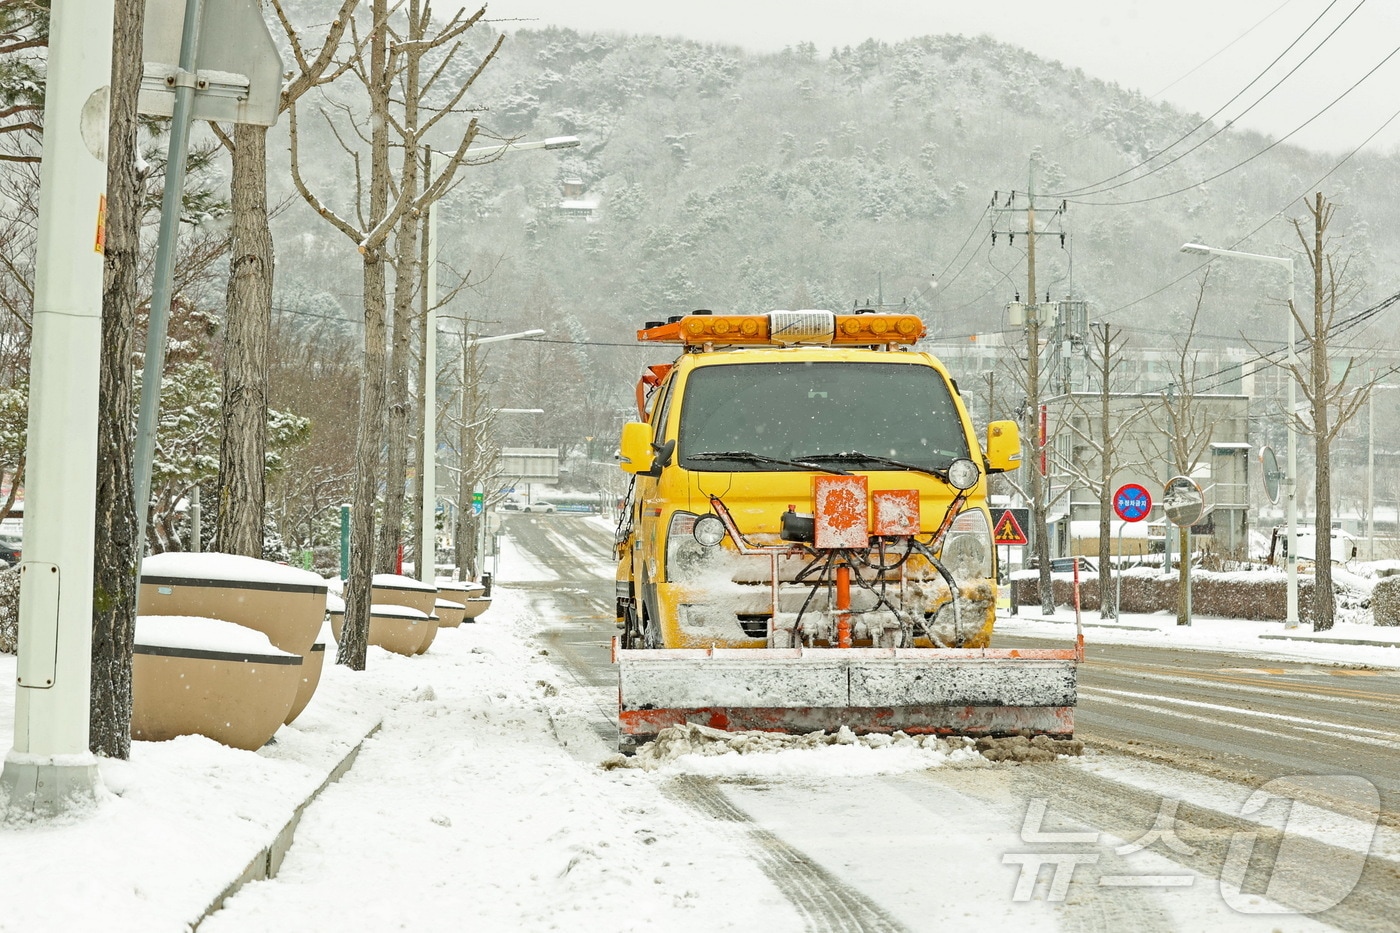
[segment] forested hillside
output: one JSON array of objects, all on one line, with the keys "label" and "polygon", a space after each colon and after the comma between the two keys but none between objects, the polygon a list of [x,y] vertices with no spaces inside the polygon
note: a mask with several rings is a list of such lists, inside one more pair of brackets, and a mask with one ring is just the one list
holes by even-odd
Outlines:
[{"label": "forested hillside", "polygon": [[[1038,244],[1038,292],[1089,299],[1095,315],[1128,327],[1138,345],[1166,343],[1195,303],[1200,262],[1177,252],[1187,239],[1281,255],[1299,245],[1287,219],[1305,215],[1298,198],[1320,189],[1340,204],[1336,231],[1359,280],[1358,308],[1400,287],[1392,186],[1400,160],[1375,154],[1316,153],[1213,125],[1065,66],[983,37],[933,36],[894,45],[868,41],[831,51],[800,44],[773,56],[659,38],[593,35],[552,29],[511,32],[472,100],[483,126],[497,136],[579,135],[582,148],[554,153],[519,153],[473,170],[442,206],[446,260],[482,284],[462,294],[454,308],[491,327],[547,326],[558,343],[508,387],[511,405],[544,402],[539,375],[594,371],[607,357],[585,344],[628,344],[640,322],[695,307],[748,310],[798,306],[842,308],[858,303],[910,304],[942,340],[1004,329],[1004,304],[1026,289],[1025,258],[1024,213],[1033,155],[1040,227],[1055,233]],[[1237,344],[1241,328],[1283,339],[1277,270],[1221,262],[1211,273],[1211,336]],[[297,206],[282,216],[278,292],[330,290],[351,310],[355,299],[323,249],[332,237]],[[578,178],[598,209],[588,221],[559,211],[568,178]],[[632,351],[614,377],[628,382],[638,354]]]}]

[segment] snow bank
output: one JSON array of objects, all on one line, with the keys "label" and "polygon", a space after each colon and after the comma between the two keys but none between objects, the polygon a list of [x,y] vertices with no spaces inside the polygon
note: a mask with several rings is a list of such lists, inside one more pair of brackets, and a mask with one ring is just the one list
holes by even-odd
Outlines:
[{"label": "snow bank", "polygon": [[988,764],[969,739],[877,734],[858,736],[845,727],[835,734],[788,735],[757,731],[727,732],[697,724],[670,726],[630,758],[619,755],[605,759],[601,766],[608,770],[629,768],[713,776],[776,777],[845,777],[900,773],[955,764]]}]

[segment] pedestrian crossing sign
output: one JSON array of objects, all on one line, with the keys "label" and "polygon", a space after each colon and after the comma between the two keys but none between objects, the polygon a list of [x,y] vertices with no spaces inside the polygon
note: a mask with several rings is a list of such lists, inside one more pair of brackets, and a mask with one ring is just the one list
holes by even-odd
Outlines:
[{"label": "pedestrian crossing sign", "polygon": [[995,525],[994,532],[994,540],[996,545],[1007,546],[1024,546],[1028,544],[1028,539],[1013,510],[1007,509],[1002,512]]}]

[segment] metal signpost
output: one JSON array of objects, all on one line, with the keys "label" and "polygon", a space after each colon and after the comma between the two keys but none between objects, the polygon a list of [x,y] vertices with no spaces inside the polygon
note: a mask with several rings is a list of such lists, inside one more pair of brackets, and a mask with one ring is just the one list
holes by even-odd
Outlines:
[{"label": "metal signpost", "polygon": [[148,0],[143,33],[144,74],[137,108],[141,113],[172,117],[157,245],[135,445],[133,479],[138,532],[138,567],[145,550],[145,528],[150,505],[152,471],[180,215],[186,172],[190,125],[193,120],[217,120],[271,126],[277,121],[283,64],[263,17],[259,0]]},{"label": "metal signpost", "polygon": [[[1146,519],[1152,510],[1152,498],[1150,492],[1140,484],[1133,483],[1121,486],[1114,494],[1114,511],[1123,523],[1134,523]],[[1114,575],[1115,579],[1114,618],[1118,619],[1121,602],[1121,568],[1115,568]],[[1117,556],[1122,557],[1122,540],[1125,524],[1119,524]]]},{"label": "metal signpost", "polygon": [[1191,625],[1190,528],[1204,516],[1205,510],[1204,494],[1198,485],[1188,477],[1177,476],[1168,481],[1164,489],[1163,510],[1169,522],[1184,530],[1181,552],[1182,590],[1179,606],[1178,625]]},{"label": "metal signpost", "polygon": [[[1024,530],[1029,524],[1029,508],[1005,508],[992,511],[994,533],[993,544],[1007,547],[1005,564],[1008,568],[1010,564],[1010,547],[1015,546],[1025,547],[1029,542]],[[1010,611],[1012,615],[1018,614],[1018,603],[1014,596],[1014,587],[1012,587],[1012,596],[1009,600]]]}]

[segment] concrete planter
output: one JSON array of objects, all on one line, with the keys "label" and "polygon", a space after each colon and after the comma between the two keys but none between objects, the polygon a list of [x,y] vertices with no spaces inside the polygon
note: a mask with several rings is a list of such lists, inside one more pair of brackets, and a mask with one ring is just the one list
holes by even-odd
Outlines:
[{"label": "concrete planter", "polygon": [[[162,741],[184,735],[198,734],[235,748],[254,750],[261,748],[288,718],[303,681],[303,657],[274,649],[262,639],[265,648],[249,650],[246,642],[236,638],[226,646],[236,650],[220,650],[218,640],[204,639],[211,647],[143,643],[139,625],[138,641],[133,650],[132,711],[132,738],[145,741]],[[182,626],[194,632],[212,620],[180,619]]]},{"label": "concrete planter", "polygon": [[439,629],[440,621],[438,615],[429,615],[427,624],[422,643],[415,653],[422,654],[426,652],[434,640]]},{"label": "concrete planter", "polygon": [[143,561],[139,595],[140,615],[201,617],[224,620],[263,632],[276,648],[304,657],[311,649],[325,617],[327,583],[313,573],[265,561],[222,554],[168,553],[150,556]]},{"label": "concrete planter", "polygon": [[439,619],[439,627],[458,627],[463,620],[466,608],[464,604],[446,599],[439,598],[436,602],[435,612]]},{"label": "concrete planter", "polygon": [[438,581],[437,585],[440,596],[459,603],[468,598],[484,596],[485,588],[483,584],[470,581]]},{"label": "concrete planter", "polygon": [[376,606],[405,606],[419,611],[426,615],[433,615],[438,590],[435,585],[419,581],[409,577],[391,574],[375,574],[371,581],[371,605]]},{"label": "concrete planter", "polygon": [[463,621],[472,622],[489,608],[492,599],[488,597],[475,597],[466,599],[464,603],[464,612]]},{"label": "concrete planter", "polygon": [[309,703],[319,683],[324,666],[325,644],[318,642],[313,645],[308,654],[303,656],[302,675],[292,706],[285,720],[286,725],[292,723],[301,713]]},{"label": "concrete planter", "polygon": [[[410,656],[420,653],[426,638],[431,644],[431,639],[427,632],[429,617],[424,613],[410,607],[372,605],[371,610],[368,643],[398,654]],[[344,611],[330,611],[332,631],[338,643],[341,638],[344,619]]]}]

